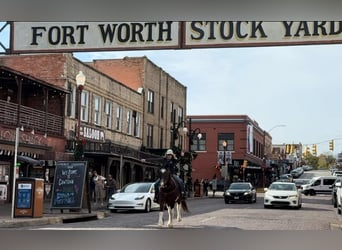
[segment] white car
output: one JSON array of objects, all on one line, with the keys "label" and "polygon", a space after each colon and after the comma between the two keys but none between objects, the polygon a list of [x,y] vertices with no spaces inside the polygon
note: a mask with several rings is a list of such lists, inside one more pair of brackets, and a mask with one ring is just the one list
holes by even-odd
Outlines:
[{"label": "white car", "polygon": [[109,198],[108,203],[108,208],[111,212],[115,212],[118,210],[141,210],[149,213],[153,209],[159,209],[159,204],[154,202],[153,201],[155,193],[154,188],[154,182],[142,182],[140,183],[131,183],[124,186],[119,192],[114,194]]},{"label": "white car", "polygon": [[342,184],[341,182],[337,182],[335,183],[336,191],[336,200],[337,210],[338,214],[342,214]]},{"label": "white car", "polygon": [[298,208],[298,209],[302,207],[302,196],[300,190],[296,187],[295,183],[285,182],[274,182],[267,188],[265,188],[264,199],[264,208],[275,207],[293,207]]}]

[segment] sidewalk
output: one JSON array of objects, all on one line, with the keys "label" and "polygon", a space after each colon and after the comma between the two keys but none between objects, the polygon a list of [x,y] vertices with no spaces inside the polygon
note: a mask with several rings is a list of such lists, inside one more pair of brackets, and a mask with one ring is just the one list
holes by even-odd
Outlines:
[{"label": "sidewalk", "polygon": [[63,214],[60,209],[56,209],[50,210],[50,201],[45,201],[43,205],[44,210],[43,212],[43,216],[34,218],[32,217],[14,217],[12,220],[12,204],[10,203],[0,204],[0,228],[16,228],[32,226],[53,224],[64,223],[75,221],[81,221],[101,219],[109,215],[108,209],[107,211],[105,207],[91,207],[91,213],[89,213],[88,209],[82,209],[76,212],[73,212],[68,209],[63,209]]}]

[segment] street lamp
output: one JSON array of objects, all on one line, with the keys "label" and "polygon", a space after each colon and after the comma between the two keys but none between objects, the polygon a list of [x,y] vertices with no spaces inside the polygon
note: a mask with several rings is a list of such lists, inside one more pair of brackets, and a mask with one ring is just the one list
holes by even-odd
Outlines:
[{"label": "street lamp", "polygon": [[78,113],[77,132],[77,136],[76,141],[75,152],[74,157],[75,155],[75,160],[78,160],[83,153],[82,144],[80,141],[80,132],[81,124],[80,126],[81,118],[81,97],[83,89],[85,84],[86,78],[82,71],[78,71],[80,72],[76,75],[76,82],[78,93]]}]

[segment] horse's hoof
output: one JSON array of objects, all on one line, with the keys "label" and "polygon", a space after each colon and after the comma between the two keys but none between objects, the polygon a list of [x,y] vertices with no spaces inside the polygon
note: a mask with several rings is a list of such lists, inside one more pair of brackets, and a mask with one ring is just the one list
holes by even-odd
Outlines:
[{"label": "horse's hoof", "polygon": [[183,220],[180,218],[176,220],[179,222],[181,222]]},{"label": "horse's hoof", "polygon": [[173,228],[173,225],[172,224],[168,224],[168,228]]}]

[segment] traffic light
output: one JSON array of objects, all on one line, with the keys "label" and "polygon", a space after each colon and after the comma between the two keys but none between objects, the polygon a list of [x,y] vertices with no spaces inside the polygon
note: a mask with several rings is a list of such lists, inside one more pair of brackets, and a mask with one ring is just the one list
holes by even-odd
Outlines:
[{"label": "traffic light", "polygon": [[291,150],[291,145],[290,144],[286,144],[285,151],[286,154],[290,154]]},{"label": "traffic light", "polygon": [[292,143],[290,146],[290,154],[293,154],[295,151],[295,147]]},{"label": "traffic light", "polygon": [[332,141],[329,141],[329,150],[333,151],[334,149],[334,140],[330,140]]},{"label": "traffic light", "polygon": [[317,154],[317,149],[316,144],[313,144],[312,147],[312,153],[315,157]]},{"label": "traffic light", "polygon": [[309,155],[310,147],[308,146],[306,146],[304,154],[305,158],[306,157]]}]

